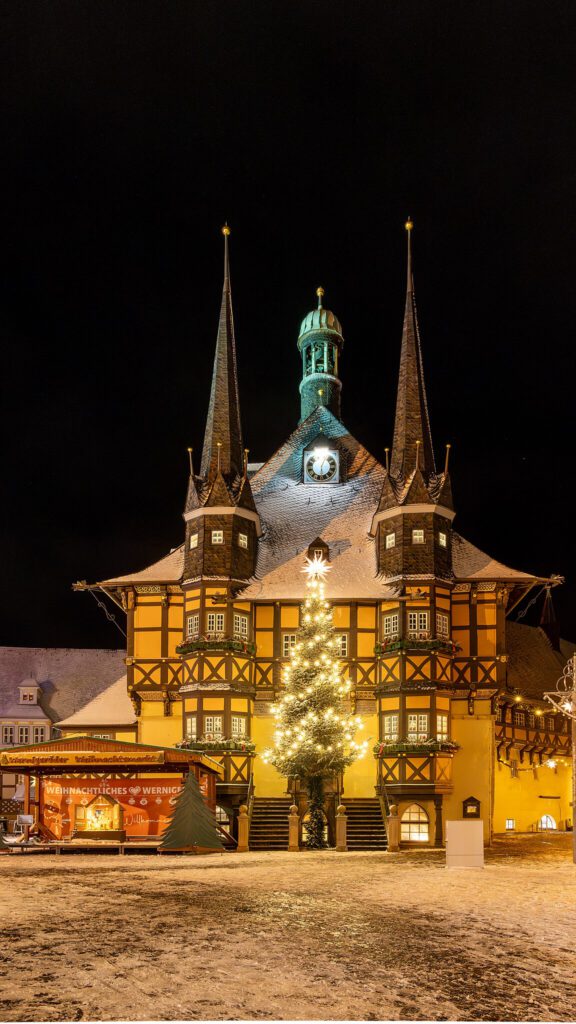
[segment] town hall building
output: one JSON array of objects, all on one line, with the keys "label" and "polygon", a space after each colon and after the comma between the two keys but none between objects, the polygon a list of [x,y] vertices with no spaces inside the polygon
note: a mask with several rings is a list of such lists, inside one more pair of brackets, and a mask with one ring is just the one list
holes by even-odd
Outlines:
[{"label": "town hall building", "polygon": [[212,380],[201,460],[191,458],[181,544],[154,564],[92,584],[76,584],[108,596],[126,615],[125,675],[113,677],[70,715],[53,723],[62,737],[93,736],[165,749],[183,746],[210,758],[221,767],[216,783],[217,813],[233,835],[239,807],[248,806],[252,848],[286,847],[288,810],[296,790],[258,755],[273,743],[273,706],[282,690],[282,674],[296,640],[305,588],[302,567],[306,558],[320,555],[331,565],[325,592],[332,607],[342,669],[351,682],[351,708],[362,719],[370,753],[345,771],[326,810],[331,829],[336,800],[348,808],[350,847],[385,846],[385,820],[392,804],[399,810],[402,843],[443,844],[446,819],[481,817],[487,841],[494,832],[571,828],[570,738],[566,719],[544,702],[543,691],[553,688],[572,649],[549,628],[520,625],[511,616],[530,591],[542,587],[549,605],[551,588],[558,582],[501,564],[457,533],[447,448],[438,464],[431,429],[413,280],[411,246],[412,222],[407,221],[407,283],[395,412],[389,411],[394,441],[382,464],[346,428],[341,399],[345,360],[343,327],[317,288],[317,306],[303,318],[296,345],[301,359],[300,418],[288,439],[264,463],[250,464],[243,442],[237,363],[229,264],[229,229],[224,227],[224,280]]}]

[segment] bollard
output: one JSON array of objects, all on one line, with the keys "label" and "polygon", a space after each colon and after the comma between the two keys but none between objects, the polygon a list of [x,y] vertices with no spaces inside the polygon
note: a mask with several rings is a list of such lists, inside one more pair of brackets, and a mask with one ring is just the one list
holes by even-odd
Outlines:
[{"label": "bollard", "polygon": [[238,844],[235,852],[249,852],[249,821],[246,805],[240,805],[238,817]]},{"label": "bollard", "polygon": [[388,852],[399,852],[400,846],[400,820],[397,811],[397,805],[391,805],[389,814],[386,821],[388,844]]},{"label": "bollard", "polygon": [[337,806],[336,823],[336,852],[347,852],[347,822],[346,807],[342,805]]},{"label": "bollard", "polygon": [[290,812],[288,817],[289,827],[289,841],[288,850],[292,852],[299,852],[300,848],[299,841],[299,827],[300,823],[297,806],[294,803],[290,808]]}]

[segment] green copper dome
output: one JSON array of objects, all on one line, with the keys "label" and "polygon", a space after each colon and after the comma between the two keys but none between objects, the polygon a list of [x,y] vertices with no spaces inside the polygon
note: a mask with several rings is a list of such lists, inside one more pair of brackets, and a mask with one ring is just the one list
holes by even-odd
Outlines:
[{"label": "green copper dome", "polygon": [[318,308],[313,310],[306,315],[301,324],[298,340],[299,348],[305,336],[311,332],[322,331],[329,331],[338,334],[342,339],[342,327],[336,315],[330,309],[325,309],[322,305],[322,298],[325,291],[321,288],[317,288],[318,302]]}]

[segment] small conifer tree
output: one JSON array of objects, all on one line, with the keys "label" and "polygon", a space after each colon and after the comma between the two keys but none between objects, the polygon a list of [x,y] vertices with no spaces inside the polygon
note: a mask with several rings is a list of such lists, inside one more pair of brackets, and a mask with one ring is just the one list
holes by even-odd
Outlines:
[{"label": "small conifer tree", "polygon": [[159,847],[160,851],[169,850],[190,851],[200,848],[208,850],[222,850],[223,847],[218,835],[214,816],[204,801],[194,773],[189,771],[184,786],[176,800],[171,818],[167,825],[162,837],[162,842]]},{"label": "small conifer tree", "polygon": [[342,664],[338,654],[338,641],[334,634],[331,609],[324,595],[324,578],[331,567],[320,557],[306,560],[304,571],[308,574],[306,599],[301,609],[301,620],[289,666],[284,671],[285,692],[275,708],[276,726],[274,748],[263,752],[263,760],[274,765],[283,776],[298,779],[305,783],[308,797],[308,820],[305,824],[307,848],[320,848],[326,845],[324,837],[324,779],[340,773],[366,751],[367,743],[355,743],[355,734],[362,725],[361,720],[348,712],[345,702],[350,689],[350,681],[342,679]]}]

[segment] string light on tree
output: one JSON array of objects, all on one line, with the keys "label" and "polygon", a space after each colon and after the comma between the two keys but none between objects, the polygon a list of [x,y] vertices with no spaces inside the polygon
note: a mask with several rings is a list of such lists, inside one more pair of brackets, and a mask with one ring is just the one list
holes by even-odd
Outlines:
[{"label": "string light on tree", "polygon": [[306,844],[310,849],[325,846],[323,802],[325,780],[337,775],[366,752],[369,741],[357,742],[355,736],[362,727],[361,717],[351,715],[345,705],[350,692],[350,682],[342,677],[342,660],[337,656],[338,644],[334,634],[331,606],[325,597],[325,581],[331,567],[320,554],[307,559],[303,571],[307,576],[305,601],[301,607],[300,623],[290,661],[283,673],[285,692],[274,710],[276,724],[274,747],[262,754],[264,762],[273,764],[282,775],[305,782],[309,800]]}]

